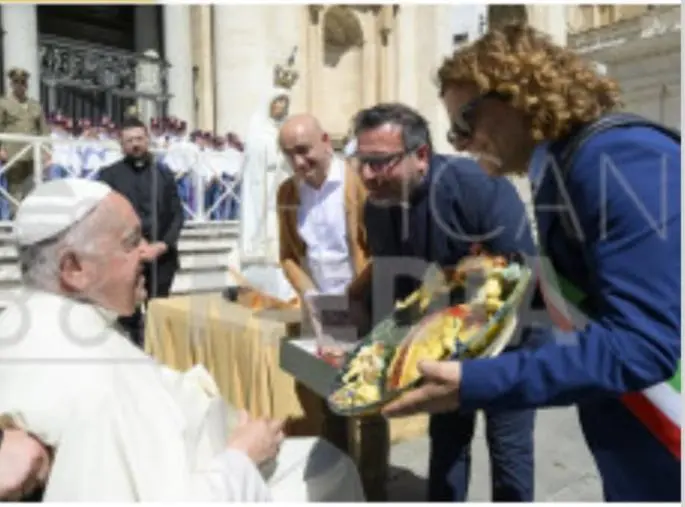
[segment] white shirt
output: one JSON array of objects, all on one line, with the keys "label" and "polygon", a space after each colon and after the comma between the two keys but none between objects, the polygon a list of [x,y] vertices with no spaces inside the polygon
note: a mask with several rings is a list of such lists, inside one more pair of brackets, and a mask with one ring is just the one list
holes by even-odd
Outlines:
[{"label": "white shirt", "polygon": [[303,182],[299,182],[300,202],[298,213],[298,231],[307,247],[307,262],[309,273],[319,292],[327,294],[342,294],[354,276],[349,249],[345,211],[345,163],[338,157],[333,157],[328,176],[319,190]]},{"label": "white shirt", "polygon": [[135,346],[115,328],[116,315],[104,309],[41,291],[21,290],[9,304],[0,317],[0,416],[9,416],[19,428],[29,432],[56,451],[44,499],[48,501],[218,501],[255,502],[273,499],[279,501],[362,501],[358,477],[351,462],[328,444],[315,439],[285,439],[273,471],[267,479],[245,454],[226,448],[231,423],[213,380],[201,366],[182,374],[159,365]]}]

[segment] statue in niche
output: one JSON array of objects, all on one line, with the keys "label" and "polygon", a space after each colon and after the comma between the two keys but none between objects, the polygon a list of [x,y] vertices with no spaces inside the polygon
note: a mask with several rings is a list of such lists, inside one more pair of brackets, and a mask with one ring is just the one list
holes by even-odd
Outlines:
[{"label": "statue in niche", "polygon": [[279,263],[279,231],[277,215],[277,191],[279,186],[291,173],[289,166],[278,146],[278,131],[288,116],[291,102],[291,90],[299,76],[294,66],[296,47],[285,65],[277,65],[274,74],[274,82],[251,118],[245,142],[244,161],[242,173],[239,250],[241,275],[254,287],[281,300],[288,300],[296,295],[283,273]]},{"label": "statue in niche", "polygon": [[349,50],[362,47],[364,43],[363,31],[358,19],[353,10],[345,6],[333,6],[326,10],[323,19],[323,29],[325,53],[325,65],[332,67],[336,67],[343,55]]}]

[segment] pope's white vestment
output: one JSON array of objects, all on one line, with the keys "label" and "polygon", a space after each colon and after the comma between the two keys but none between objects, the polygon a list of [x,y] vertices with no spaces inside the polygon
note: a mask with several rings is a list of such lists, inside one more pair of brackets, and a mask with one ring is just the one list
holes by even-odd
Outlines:
[{"label": "pope's white vestment", "polygon": [[159,365],[130,343],[116,328],[115,315],[101,308],[42,291],[23,289],[0,315],[0,414],[55,449],[54,461],[44,499],[58,501],[174,501],[178,500],[255,501],[363,501],[359,478],[351,461],[326,442],[309,438],[286,439],[275,463],[260,471],[244,453],[225,449],[232,417],[219,397],[216,386],[207,372],[199,366],[182,375]]}]

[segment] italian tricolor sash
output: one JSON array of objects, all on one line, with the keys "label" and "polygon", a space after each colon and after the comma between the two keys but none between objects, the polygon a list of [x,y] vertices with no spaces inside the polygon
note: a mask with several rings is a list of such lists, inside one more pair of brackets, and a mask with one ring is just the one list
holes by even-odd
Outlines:
[{"label": "italian tricolor sash", "polygon": [[[670,380],[648,388],[641,392],[623,394],[621,398],[622,402],[677,459],[681,459],[681,409],[682,405],[681,392],[680,361],[676,373]],[[541,291],[548,313],[555,324],[564,330],[580,329],[588,322],[588,318],[579,309],[586,296],[583,292],[555,272],[547,257],[540,257],[538,271]]]}]

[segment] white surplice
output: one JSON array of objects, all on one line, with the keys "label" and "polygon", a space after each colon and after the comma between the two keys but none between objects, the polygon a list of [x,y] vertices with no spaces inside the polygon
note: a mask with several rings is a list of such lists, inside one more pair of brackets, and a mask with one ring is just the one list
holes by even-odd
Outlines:
[{"label": "white surplice", "polygon": [[216,385],[204,368],[196,367],[182,374],[161,366],[130,343],[116,328],[115,315],[104,309],[45,292],[25,289],[15,296],[0,316],[0,416],[11,418],[15,425],[28,431],[55,450],[54,462],[44,500],[65,501],[204,501],[363,501],[359,477],[350,460],[326,442],[311,438],[286,439],[275,463],[267,470],[258,470],[245,454],[225,448],[235,416],[221,401]]}]

